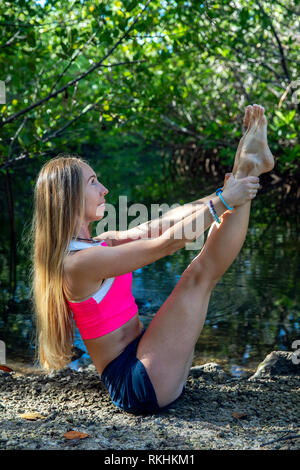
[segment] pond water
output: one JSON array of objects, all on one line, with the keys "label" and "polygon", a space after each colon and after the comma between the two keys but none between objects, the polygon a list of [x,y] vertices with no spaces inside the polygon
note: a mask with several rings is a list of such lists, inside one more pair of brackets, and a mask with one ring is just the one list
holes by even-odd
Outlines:
[{"label": "pond water", "polygon": [[[299,300],[299,231],[296,216],[288,217],[277,212],[275,203],[270,195],[266,194],[254,201],[246,240],[240,254],[216,286],[212,294],[204,327],[197,343],[193,365],[214,361],[236,376],[242,375],[253,370],[266,355],[273,350],[292,350],[292,343],[298,338],[300,329]],[[138,305],[142,323],[146,328],[162,304],[172,292],[182,273],[199,251],[182,249],[172,255],[135,271],[133,275],[132,291]],[[29,364],[32,360],[34,349],[34,329],[31,312],[27,312],[22,302],[27,300],[28,288],[24,271],[19,267],[17,297],[21,305],[17,313],[8,312],[5,323],[3,312],[0,316],[0,338],[7,344],[6,362],[11,365],[21,359]],[[77,329],[75,341],[76,347],[86,350]],[[74,361],[69,367],[77,368],[88,356],[86,352],[79,361]],[[5,289],[2,289],[2,306],[5,301]],[[185,198],[185,203],[196,198]],[[2,280],[6,270],[2,270]]]}]

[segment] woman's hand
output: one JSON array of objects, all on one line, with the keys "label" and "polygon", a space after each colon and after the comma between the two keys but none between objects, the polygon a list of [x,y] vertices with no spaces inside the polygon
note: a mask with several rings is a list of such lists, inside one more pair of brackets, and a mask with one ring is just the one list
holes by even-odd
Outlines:
[{"label": "woman's hand", "polygon": [[257,193],[257,191],[260,187],[259,182],[259,178],[255,176],[248,176],[244,178],[237,179],[231,174],[226,174],[225,179],[222,196],[227,204],[231,206],[238,206],[242,205],[248,201],[254,199]]}]

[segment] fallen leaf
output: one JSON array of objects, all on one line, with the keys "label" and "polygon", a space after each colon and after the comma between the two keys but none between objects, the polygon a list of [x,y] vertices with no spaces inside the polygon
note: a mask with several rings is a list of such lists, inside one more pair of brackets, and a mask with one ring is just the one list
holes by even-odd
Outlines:
[{"label": "fallen leaf", "polygon": [[30,420],[45,419],[46,417],[37,412],[30,412],[28,413],[20,414],[20,417],[24,419]]},{"label": "fallen leaf", "polygon": [[247,413],[239,412],[232,412],[232,416],[236,419],[243,419],[247,418]]},{"label": "fallen leaf", "polygon": [[83,439],[89,436],[89,434],[80,432],[72,430],[65,433],[64,436],[67,439]]},{"label": "fallen leaf", "polygon": [[0,365],[0,370],[7,372],[13,372],[13,369],[10,368],[6,366],[2,365]]}]

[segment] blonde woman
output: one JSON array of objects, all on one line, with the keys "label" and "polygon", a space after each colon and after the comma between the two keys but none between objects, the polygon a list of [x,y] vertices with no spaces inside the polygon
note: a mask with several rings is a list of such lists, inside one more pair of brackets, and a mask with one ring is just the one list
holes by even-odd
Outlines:
[{"label": "blonde woman", "polygon": [[[84,159],[72,156],[59,156],[46,163],[39,173],[35,188],[35,201],[32,234],[33,239],[32,294],[37,322],[37,350],[40,364],[47,370],[64,368],[70,362],[73,339],[73,317],[92,360],[106,386],[115,405],[130,413],[154,413],[164,410],[182,394],[193,358],[194,348],[203,327],[212,289],[237,256],[243,244],[247,232],[251,201],[256,195],[259,185],[259,174],[272,170],[274,162],[266,140],[266,121],[262,107],[255,105],[247,107],[244,120],[247,129],[239,145],[232,174],[226,178],[223,191],[165,213],[159,220],[150,221],[128,231],[103,233],[91,239],[89,224],[103,218],[108,190],[98,179],[94,171]],[[146,330],[139,319],[138,309],[131,291],[132,271],[154,262],[184,247],[191,239],[185,238],[185,233],[192,233],[192,225],[199,220],[203,221],[203,231],[212,226],[205,244],[200,252],[186,269],[171,294],[160,308]],[[171,221],[171,227],[163,229],[165,220]],[[157,236],[151,238],[151,233],[159,228]]]}]

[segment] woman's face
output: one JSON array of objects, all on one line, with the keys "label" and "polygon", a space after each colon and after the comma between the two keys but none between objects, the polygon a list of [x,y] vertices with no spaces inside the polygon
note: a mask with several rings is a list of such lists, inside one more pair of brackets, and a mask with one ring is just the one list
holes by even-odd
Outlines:
[{"label": "woman's face", "polygon": [[108,193],[108,189],[101,184],[98,180],[93,169],[88,165],[84,163],[80,163],[83,173],[86,187],[85,200],[86,207],[85,216],[86,222],[90,223],[90,222],[102,219],[104,215],[105,209],[105,205],[103,204],[105,201],[104,196]]}]

